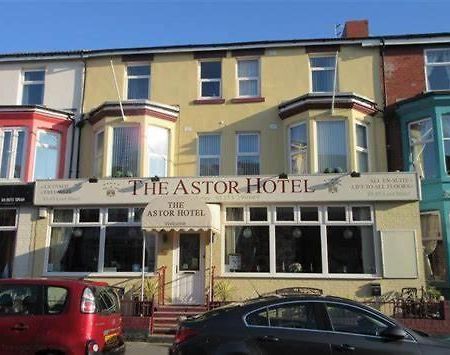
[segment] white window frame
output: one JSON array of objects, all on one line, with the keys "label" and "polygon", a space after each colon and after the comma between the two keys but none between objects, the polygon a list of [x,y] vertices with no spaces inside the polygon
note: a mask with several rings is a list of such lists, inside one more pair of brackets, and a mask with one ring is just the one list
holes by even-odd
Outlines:
[{"label": "white window frame", "polygon": [[[198,97],[201,99],[221,99],[223,94],[222,85],[222,79],[223,75],[222,68],[222,60],[220,59],[210,59],[208,60],[199,60],[198,63]],[[206,63],[208,62],[219,62],[221,67],[221,77],[218,79],[211,79],[207,78],[203,79],[201,77],[201,67],[202,63]],[[219,82],[219,96],[203,96],[202,93],[202,83],[204,82]]]},{"label": "white window frame", "polygon": [[[126,127],[124,128],[133,127],[138,128],[139,132],[140,141],[138,145],[137,170],[137,175],[136,177],[141,175],[142,168],[141,165],[141,158],[143,153],[142,148],[144,146],[142,140],[143,135],[142,132],[142,128],[140,124],[127,124],[125,123],[109,126],[108,133],[108,141],[112,143],[107,145],[107,157],[108,157],[106,166],[107,168],[107,175],[112,178],[112,166],[114,147],[114,128],[121,128]],[[105,133],[104,139],[106,140],[106,128]],[[105,155],[105,150],[104,153]]]},{"label": "white window frame", "polygon": [[347,120],[348,119],[332,119],[326,120],[319,119],[321,120],[314,120],[315,140],[316,145],[314,161],[315,165],[314,169],[317,173],[321,173],[319,170],[319,157],[318,138],[319,132],[318,127],[318,123],[321,122],[333,122],[337,121],[344,122],[344,127],[345,135],[344,140],[346,143],[346,168],[347,172],[351,169],[350,162],[349,147],[350,143],[348,137],[349,136],[348,129],[349,124]]},{"label": "white window frame", "polygon": [[304,152],[305,158],[305,164],[306,170],[305,174],[308,174],[310,170],[309,163],[309,134],[308,125],[306,121],[302,122],[301,122],[293,124],[289,126],[288,127],[288,155],[289,163],[288,161],[289,169],[290,173],[293,173],[292,166],[292,156],[294,155],[291,150],[291,129],[299,126],[304,125],[305,127],[306,132],[307,144],[306,151]]},{"label": "white window frame", "polygon": [[[326,52],[328,53],[313,54],[309,55],[308,60],[309,67],[310,91],[312,93],[332,93],[333,91],[337,92],[339,91],[338,86],[338,75],[337,68],[338,56],[338,52]],[[333,69],[335,72],[333,82],[334,86],[334,90],[328,91],[314,91],[313,78],[313,72],[318,71],[328,71]],[[313,67],[311,63],[311,58],[331,58],[332,56],[335,60],[335,64],[334,67]]]},{"label": "white window frame", "polygon": [[[20,181],[24,180],[25,176],[24,177],[26,163],[25,158],[25,154],[27,147],[28,139],[28,135],[27,128],[23,127],[0,127],[0,165],[3,158],[3,154],[4,132],[12,132],[11,151],[8,164],[7,178],[0,178],[0,181],[12,180],[15,181]],[[18,132],[24,132],[24,139],[23,150],[20,158],[22,161],[22,165],[20,174],[20,178],[14,178],[14,168],[16,161],[16,157],[18,141]]]},{"label": "white window frame", "polygon": [[[259,173],[261,173],[261,158],[260,154],[261,150],[261,146],[260,133],[258,132],[237,132],[236,135],[236,160],[235,167],[236,175],[238,175],[238,165],[239,157],[258,157],[258,161]],[[256,135],[258,140],[258,150],[255,152],[245,152],[243,153],[239,152],[239,137],[241,136],[245,136],[245,135],[249,136],[250,135]]]},{"label": "white window frame", "polygon": [[[238,99],[239,98],[256,98],[261,97],[261,62],[259,57],[238,57],[240,58],[236,58],[236,68],[235,66],[236,74],[236,80],[237,86],[236,90]],[[258,76],[254,77],[239,77],[239,62],[241,61],[256,61],[257,63],[258,72]],[[240,92],[240,82],[243,81],[250,81],[250,80],[254,81],[255,79],[257,82],[257,91],[255,95],[242,95]]]},{"label": "white window frame", "polygon": [[46,129],[39,129],[36,135],[36,142],[34,152],[34,156],[33,177],[33,181],[35,178],[36,161],[37,155],[37,149],[39,145],[40,147],[39,138],[40,134],[44,132],[44,133],[48,133],[56,135],[58,138],[58,144],[56,148],[56,149],[52,146],[51,148],[48,144],[42,146],[47,149],[57,150],[57,164],[55,173],[56,179],[60,178],[59,177],[59,173],[61,161],[61,151],[62,135],[60,132],[52,130]]},{"label": "white window frame", "polygon": [[[415,168],[417,172],[418,171],[416,167],[416,158],[414,155],[414,150],[411,148],[416,145],[425,145],[431,143],[433,143],[435,139],[435,129],[433,123],[433,121],[431,117],[421,119],[415,120],[408,122],[408,145],[409,153],[411,154],[413,169]],[[411,136],[410,131],[411,133],[411,126],[417,123],[424,122],[426,121],[430,121],[432,129],[432,138],[427,140],[422,140],[421,139],[419,143],[412,143]],[[425,174],[425,170],[424,170],[420,173],[423,173],[421,177],[426,179],[433,178],[433,176],[428,176]],[[425,148],[423,148],[420,154],[422,155]],[[439,167],[437,164],[436,168],[439,169]],[[437,170],[435,173],[438,174]]]},{"label": "white window frame", "polygon": [[[49,215],[49,223],[47,227],[46,244],[44,257],[43,276],[62,276],[71,277],[69,276],[84,277],[88,276],[97,277],[137,277],[142,275],[142,272],[104,272],[104,261],[106,241],[106,228],[124,226],[132,227],[141,226],[141,222],[134,221],[135,209],[143,206],[109,206],[109,208],[128,208],[128,222],[108,222],[108,208],[104,207],[94,208],[86,206],[86,207],[67,208],[65,207],[60,208],[56,207],[55,209],[68,209],[73,211],[73,222],[63,222],[57,223],[53,222],[53,209]],[[97,272],[53,272],[47,270],[49,260],[51,236],[52,227],[81,227],[96,227],[100,228],[99,241],[99,254]],[[79,223],[79,215],[80,209],[100,209],[100,215],[98,222]],[[155,235],[155,271],[149,272],[145,272],[145,275],[150,277],[156,275],[156,266],[158,251],[159,238]]]},{"label": "white window frame", "polygon": [[[30,105],[28,104],[23,104],[23,98],[24,90],[26,85],[31,85],[42,84],[43,88],[42,93],[42,101],[41,105],[44,105],[45,93],[45,79],[47,75],[47,72],[45,68],[37,68],[31,69],[23,68],[21,74],[21,89],[22,87],[19,103],[19,105]],[[27,72],[44,72],[44,80],[31,81],[25,80],[25,73],[29,73]]]},{"label": "white window frame", "polygon": [[437,48],[433,49],[429,48],[424,50],[424,71],[425,75],[426,91],[446,91],[450,90],[450,87],[446,89],[434,90],[430,89],[430,87],[428,77],[428,67],[431,66],[449,66],[450,68],[450,62],[434,63],[428,63],[428,59],[427,56],[428,52],[449,51],[450,51],[450,48]]},{"label": "white window frame", "polygon": [[[360,171],[359,161],[358,159],[358,155],[357,153],[359,152],[363,153],[367,155],[368,169],[367,173],[371,171],[371,165],[369,149],[370,148],[369,131],[369,127],[366,123],[360,122],[356,122],[354,127],[355,141],[355,161],[357,165],[358,170],[356,171]],[[357,145],[357,126],[360,126],[365,128],[366,136],[366,144],[367,148],[361,147]]]},{"label": "white window frame", "polygon": [[[148,171],[148,175],[155,176],[154,172],[150,171],[150,165],[151,157],[163,158],[165,162],[165,167],[164,176],[157,176],[162,177],[168,177],[169,161],[171,142],[171,130],[166,127],[154,125],[149,125],[145,127],[146,131],[145,137],[147,141],[145,145],[147,150]],[[165,155],[155,153],[150,150],[150,144],[152,137],[149,132],[152,127],[155,127],[159,129],[163,129],[167,131],[168,142],[167,149],[167,154]]]},{"label": "white window frame", "polygon": [[[104,129],[103,129],[96,132],[95,131],[94,148],[94,159],[93,164],[94,162],[93,170],[94,176],[99,177],[103,177],[104,166],[105,146],[105,135],[106,133]],[[98,138],[100,134],[103,134],[103,141],[102,154],[98,154],[98,144],[99,138]],[[97,163],[100,159],[101,161],[101,171],[97,171]]]},{"label": "white window frame", "polygon": [[[150,100],[151,96],[151,75],[152,77],[151,68],[151,64],[147,62],[130,62],[125,65],[125,72],[124,79],[125,77],[124,90],[124,96],[128,102],[129,101]],[[128,90],[129,80],[132,79],[147,79],[148,83],[148,97],[143,99],[132,99],[128,98]],[[131,67],[143,67],[141,66],[145,66],[149,67],[149,75],[133,75],[129,76],[128,73],[128,68]]]},{"label": "white window frame", "polygon": [[[450,135],[449,137],[445,137],[444,134],[444,118],[448,117],[449,124],[450,122],[450,114],[442,114],[440,122],[441,126],[442,140],[441,145],[442,143],[442,150],[444,154],[444,163],[443,161],[445,172],[448,176],[450,171],[450,166],[447,167],[447,164],[445,160],[445,153],[446,155],[445,147],[445,143],[446,141],[450,142]],[[438,169],[440,168],[439,166]]]},{"label": "white window frame", "polygon": [[[274,277],[278,279],[346,279],[377,280],[382,278],[381,260],[380,237],[379,233],[376,233],[376,225],[374,215],[374,209],[373,205],[367,204],[355,204],[335,205],[331,204],[323,205],[295,205],[295,221],[276,221],[276,207],[292,207],[292,205],[277,204],[269,205],[255,205],[224,205],[221,211],[221,217],[222,223],[221,232],[225,237],[225,228],[228,226],[251,226],[264,225],[269,227],[269,263],[270,267],[269,272],[227,272],[225,262],[225,238],[221,238],[221,259],[222,271],[221,276],[235,278],[261,278]],[[376,272],[372,274],[330,273],[328,267],[328,259],[327,226],[352,226],[354,225],[361,226],[368,226],[372,228],[373,245],[374,265]],[[276,243],[275,226],[320,226],[321,243],[322,273],[276,273]],[[254,221],[249,220],[249,207],[268,207],[268,222]],[[308,221],[300,222],[300,207],[318,207],[319,222],[313,221]],[[346,213],[346,221],[327,221],[327,207],[345,207]],[[352,207],[370,207],[371,221],[352,221]],[[244,209],[244,221],[226,221],[226,208],[232,207]]]},{"label": "white window frame", "polygon": [[[201,163],[202,159],[214,158],[218,158],[219,160],[219,171],[217,176],[221,175],[222,161],[221,155],[222,151],[222,137],[220,133],[200,133],[199,135],[198,133],[197,152],[198,161],[197,168],[197,175],[200,176],[201,167]],[[200,137],[204,137],[205,136],[218,136],[219,138],[219,155],[201,155],[200,152]]]}]

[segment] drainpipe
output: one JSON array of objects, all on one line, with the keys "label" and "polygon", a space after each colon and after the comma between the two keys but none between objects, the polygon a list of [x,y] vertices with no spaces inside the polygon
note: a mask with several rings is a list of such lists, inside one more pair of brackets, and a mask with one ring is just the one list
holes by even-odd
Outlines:
[{"label": "drainpipe", "polygon": [[86,66],[86,60],[82,52],[81,57],[83,61],[83,71],[82,80],[83,80],[81,97],[80,108],[80,116],[79,114],[80,119],[77,123],[76,127],[77,127],[78,138],[77,151],[76,167],[75,172],[75,178],[79,178],[79,168],[80,154],[81,132],[82,125],[84,113],[85,92],[86,86],[86,79],[87,75]]}]

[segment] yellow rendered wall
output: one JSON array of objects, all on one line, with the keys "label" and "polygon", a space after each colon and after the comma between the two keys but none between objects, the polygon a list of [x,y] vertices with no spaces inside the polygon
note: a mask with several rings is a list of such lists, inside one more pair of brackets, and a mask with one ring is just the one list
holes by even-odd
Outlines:
[{"label": "yellow rendered wall", "polygon": [[[278,105],[285,101],[310,92],[310,80],[309,57],[304,48],[268,49],[260,59],[261,77],[261,96],[265,98],[265,103],[232,103],[231,99],[237,97],[236,59],[228,52],[227,57],[222,59],[222,96],[225,100],[225,104],[211,105],[197,105],[192,102],[198,98],[198,62],[191,53],[165,54],[155,54],[153,61],[147,61],[151,66],[150,100],[180,107],[180,113],[173,138],[175,150],[173,175],[184,176],[197,176],[197,138],[199,133],[214,132],[220,133],[222,138],[222,147],[221,175],[232,175],[236,173],[236,132],[245,131],[256,131],[260,133],[261,141],[261,151],[260,160],[261,174],[277,174],[288,170],[287,145],[287,122],[292,123],[298,118],[291,118],[284,123],[278,116]],[[376,49],[356,46],[341,46],[338,62],[338,89],[342,92],[352,92],[376,101],[380,109],[383,105],[379,71],[379,55]],[[106,101],[118,101],[109,58],[99,59],[88,59],[87,68],[84,112],[88,112]],[[363,114],[349,109],[335,112],[335,115],[342,115],[350,119],[366,119],[371,122],[371,147],[373,166],[372,171],[386,171],[386,158],[384,138],[384,126],[381,116],[362,118]],[[125,94],[126,64],[118,57],[114,57],[114,66],[120,93]],[[86,125],[83,129],[82,146],[85,150],[92,149],[92,135],[87,132],[93,128]],[[331,116],[330,110],[324,111],[309,111],[304,113],[310,117],[320,116],[326,118]],[[90,171],[83,159],[88,159],[86,154],[82,154],[80,163],[82,167],[80,176],[87,176]],[[314,148],[314,139],[309,145]],[[310,155],[315,154],[312,148]]]}]

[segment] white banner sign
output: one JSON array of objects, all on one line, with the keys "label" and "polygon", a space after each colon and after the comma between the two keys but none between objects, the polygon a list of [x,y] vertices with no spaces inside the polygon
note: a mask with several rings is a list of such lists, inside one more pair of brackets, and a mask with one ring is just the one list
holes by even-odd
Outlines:
[{"label": "white banner sign", "polygon": [[363,174],[353,177],[348,174],[333,174],[294,176],[290,176],[286,179],[270,176],[257,176],[245,177],[241,176],[221,177],[196,177],[182,178],[178,177],[154,179],[142,178],[114,179],[101,179],[95,182],[90,182],[86,179],[72,180],[36,181],[34,204],[44,206],[73,205],[125,205],[146,204],[157,199],[162,199],[175,196],[179,197],[197,199],[207,202],[217,203],[264,202],[292,202],[299,203],[303,202],[356,201],[410,201],[419,199],[419,188],[415,173],[385,173],[383,174]]}]

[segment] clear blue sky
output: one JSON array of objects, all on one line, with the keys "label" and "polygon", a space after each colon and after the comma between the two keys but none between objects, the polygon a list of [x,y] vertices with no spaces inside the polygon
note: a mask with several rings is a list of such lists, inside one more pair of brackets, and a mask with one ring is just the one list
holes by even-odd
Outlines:
[{"label": "clear blue sky", "polygon": [[334,26],[349,19],[369,19],[370,35],[436,32],[450,32],[450,1],[440,0],[359,0],[335,1],[313,0],[164,0],[0,0],[0,53],[36,51],[130,47],[266,40],[334,37]]}]

